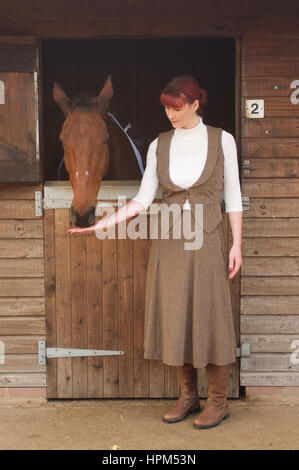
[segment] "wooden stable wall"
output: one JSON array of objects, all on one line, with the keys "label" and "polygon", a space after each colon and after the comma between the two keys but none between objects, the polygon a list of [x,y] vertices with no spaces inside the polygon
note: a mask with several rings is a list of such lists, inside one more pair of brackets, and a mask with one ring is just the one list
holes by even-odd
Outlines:
[{"label": "wooden stable wall", "polygon": [[[241,365],[241,385],[252,386],[299,386],[299,365],[291,364],[292,341],[299,340],[299,104],[292,104],[290,97],[294,89],[290,87],[292,81],[299,78],[299,34],[288,39],[279,37],[279,29],[272,39],[254,38],[243,38],[242,45],[242,161],[249,160],[249,164],[242,169],[242,196],[250,196],[250,210],[244,211],[243,234],[243,264],[241,268],[241,343],[249,343],[251,347],[250,359]],[[249,119],[245,117],[245,99],[264,99],[265,118],[261,119]],[[245,173],[244,169],[249,169],[249,173]]]},{"label": "wooden stable wall", "polygon": [[2,185],[0,187],[0,331],[0,340],[5,344],[5,363],[0,365],[0,387],[44,387],[46,383],[45,366],[40,366],[38,362],[38,340],[45,338],[45,302],[44,279],[44,239],[43,218],[35,216],[35,190],[42,190],[40,185]]},{"label": "wooden stable wall", "polygon": [[[241,386],[299,385],[298,365],[290,364],[291,342],[299,339],[299,272],[298,268],[299,198],[298,162],[299,154],[299,104],[295,105],[290,102],[290,82],[299,79],[299,5],[297,0],[253,0],[249,2],[234,0],[219,2],[187,0],[183,2],[176,0],[153,1],[141,0],[122,1],[118,0],[86,1],[83,9],[81,0],[66,2],[45,0],[37,6],[36,1],[2,0],[0,7],[0,35],[28,35],[38,38],[163,37],[223,36],[240,38],[242,51],[240,92],[241,104],[236,116],[236,123],[241,122],[241,129],[235,128],[242,160],[249,160],[249,173],[241,173],[242,195],[250,198],[249,211],[243,211],[243,264],[241,270],[241,343],[251,344],[251,357],[241,362]],[[0,340],[6,340],[7,363],[0,365],[0,386],[45,386],[45,368],[37,364],[37,340],[45,337],[45,296],[51,296],[51,290],[44,292],[44,257],[47,250],[53,250],[52,246],[43,245],[43,220],[34,215],[34,192],[38,186],[0,186],[1,223],[0,242]],[[244,114],[246,98],[265,99],[265,119],[247,119]],[[169,377],[166,388],[169,397],[174,392],[173,377]],[[105,383],[105,374],[100,390],[110,390],[113,385]],[[146,385],[135,384],[138,392]]]}]

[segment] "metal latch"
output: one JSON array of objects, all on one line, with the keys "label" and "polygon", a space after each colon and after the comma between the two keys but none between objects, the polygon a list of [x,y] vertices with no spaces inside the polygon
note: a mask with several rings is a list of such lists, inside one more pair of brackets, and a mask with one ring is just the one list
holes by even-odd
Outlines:
[{"label": "metal latch", "polygon": [[250,200],[248,196],[242,196],[242,202],[243,210],[249,210],[250,202]]},{"label": "metal latch", "polygon": [[74,357],[105,356],[120,355],[124,355],[124,351],[101,350],[85,349],[56,348],[46,348],[45,340],[41,340],[38,342],[39,350],[39,365],[46,365],[46,358],[59,358]]},{"label": "metal latch", "polygon": [[242,345],[241,343],[241,348],[237,348],[237,352],[236,355],[237,357],[241,357],[241,370],[245,370],[249,368],[250,349],[250,344],[248,343],[243,343]]}]

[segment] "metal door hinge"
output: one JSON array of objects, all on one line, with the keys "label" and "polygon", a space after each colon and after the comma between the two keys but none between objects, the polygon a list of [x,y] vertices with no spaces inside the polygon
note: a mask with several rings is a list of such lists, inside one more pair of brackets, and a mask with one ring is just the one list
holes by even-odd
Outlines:
[{"label": "metal door hinge", "polygon": [[242,202],[243,210],[249,210],[250,204],[250,200],[248,196],[243,196],[242,198]]},{"label": "metal door hinge", "polygon": [[44,340],[40,340],[38,343],[39,347],[39,365],[46,365],[46,358],[56,358],[77,357],[103,356],[120,355],[124,355],[124,351],[101,350],[85,349],[56,348],[47,348]]},{"label": "metal door hinge", "polygon": [[42,191],[35,191],[35,215],[38,216],[42,216],[43,214],[43,196]]},{"label": "metal door hinge", "polygon": [[241,348],[237,348],[237,352],[236,356],[241,358],[241,370],[246,370],[249,368],[250,354],[250,344],[248,343],[243,343],[242,345],[241,343]]}]

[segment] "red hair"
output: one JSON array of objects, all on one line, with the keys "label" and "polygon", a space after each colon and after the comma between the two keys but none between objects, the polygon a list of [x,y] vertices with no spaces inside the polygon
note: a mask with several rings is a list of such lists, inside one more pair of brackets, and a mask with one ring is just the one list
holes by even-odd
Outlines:
[{"label": "red hair", "polygon": [[176,108],[181,108],[185,103],[192,104],[195,100],[199,100],[198,114],[201,114],[202,108],[206,105],[207,101],[207,94],[205,90],[200,87],[197,81],[194,77],[187,75],[183,75],[177,77],[170,81],[161,93],[160,100],[163,106],[168,106]]}]

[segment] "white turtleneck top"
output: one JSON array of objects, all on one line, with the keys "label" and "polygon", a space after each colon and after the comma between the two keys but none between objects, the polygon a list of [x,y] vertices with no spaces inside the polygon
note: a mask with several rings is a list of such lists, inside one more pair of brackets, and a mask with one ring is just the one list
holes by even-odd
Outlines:
[{"label": "white turtleneck top", "polygon": [[[169,158],[169,172],[172,182],[183,189],[186,189],[197,181],[202,172],[206,162],[208,142],[207,128],[200,116],[200,122],[192,129],[176,128],[171,140]],[[222,133],[222,145],[224,157],[224,191],[223,195],[225,203],[225,212],[243,211],[240,186],[236,142],[233,135],[223,130]],[[147,155],[146,166],[138,193],[133,199],[143,205],[146,210],[155,198],[159,183],[157,176],[157,158],[156,153],[158,138],[156,138],[149,146]],[[186,198],[183,208],[190,209],[189,201]]]}]

